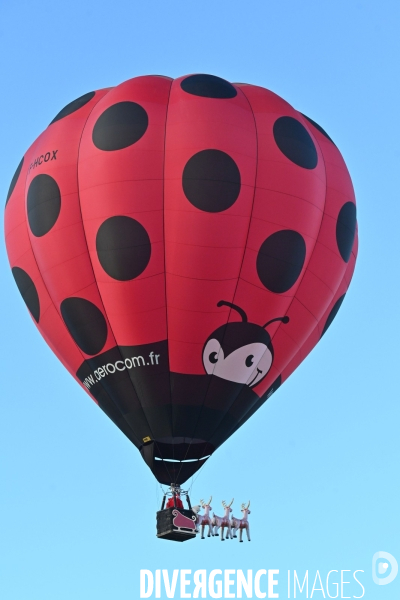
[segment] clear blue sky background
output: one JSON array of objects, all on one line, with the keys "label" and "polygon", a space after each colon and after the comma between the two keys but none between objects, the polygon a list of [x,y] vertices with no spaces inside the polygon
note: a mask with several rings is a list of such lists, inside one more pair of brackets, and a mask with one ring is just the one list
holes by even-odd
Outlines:
[{"label": "clear blue sky background", "polygon": [[[392,553],[400,562],[399,325],[400,186],[399,107],[399,3],[394,1],[249,0],[137,1],[70,0],[66,2],[3,2],[0,11],[1,126],[0,195],[5,199],[9,183],[22,154],[65,104],[90,90],[107,87],[141,74],[164,74],[174,77],[195,72],[213,73],[232,81],[249,82],[272,89],[323,126],[341,149],[352,176],[358,202],[360,253],[353,283],[335,323],[311,355],[263,408],[213,456],[192,485],[193,502],[212,493],[214,509],[221,510],[221,500],[235,498],[234,507],[251,498],[252,542],[206,540],[175,544],[155,539],[154,520],[162,492],[136,450],[69,376],[35,329],[12,278],[3,243],[0,247],[1,290],[0,511],[0,599],[9,600],[126,600],[139,598],[139,569],[205,568],[280,569],[280,597],[287,598],[284,587],[286,569],[326,573],[331,569],[362,569],[367,600],[400,599],[400,575],[392,584],[378,587],[371,582],[371,556],[380,549]],[[358,596],[360,587],[348,588]]]}]

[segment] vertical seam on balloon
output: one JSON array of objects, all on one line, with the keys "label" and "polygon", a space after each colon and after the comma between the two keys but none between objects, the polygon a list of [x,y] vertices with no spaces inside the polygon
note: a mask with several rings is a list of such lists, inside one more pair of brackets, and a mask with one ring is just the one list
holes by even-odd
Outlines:
[{"label": "vertical seam on balloon", "polygon": [[[114,339],[117,348],[122,358],[123,358],[117,341],[107,315],[102,297],[96,279],[86,237],[86,231],[82,215],[79,187],[79,158],[81,142],[87,122],[91,113],[90,112],[82,130],[78,148],[77,173],[79,206],[81,214],[81,219],[85,241],[88,252],[89,261],[92,269],[94,281],[103,307],[105,317],[106,317],[110,331]],[[148,429],[151,434],[151,438],[154,439],[154,435],[145,411],[140,397],[135,386],[135,384],[129,373],[129,377],[132,387],[140,406],[144,420],[147,423]],[[143,440],[137,437],[137,436],[121,411],[110,396],[111,399],[118,412],[122,418],[139,442],[139,447],[143,447]],[[157,449],[159,450],[158,444],[156,442]],[[101,98],[105,98],[106,94]],[[169,473],[168,469],[167,467],[168,475]]]},{"label": "vertical seam on balloon", "polygon": [[[29,241],[30,247],[40,278],[49,298],[51,303],[55,310],[55,312],[59,319],[64,330],[66,330],[65,322],[63,320],[60,313],[46,284],[40,269],[29,232],[27,214],[26,210],[27,186],[28,172],[26,175],[24,187],[24,194],[23,199],[24,205],[25,223],[27,235]],[[68,332],[67,332],[72,342],[76,347],[77,351],[81,356],[84,363],[86,360],[81,350],[72,337]],[[103,388],[104,392],[108,395],[107,391]],[[79,382],[82,388],[83,388],[82,382]],[[134,438],[137,438],[133,431]],[[76,373],[74,373],[74,377],[76,378]],[[90,395],[92,399],[93,397]]]},{"label": "vertical seam on balloon", "polygon": [[[323,219],[325,212],[326,197],[327,193],[326,172],[326,167],[324,157],[321,149],[317,141],[313,135],[316,144],[320,151],[324,165],[325,177],[325,192],[324,205],[324,209],[322,213],[320,224],[318,231],[318,233],[315,238],[314,242],[313,251],[316,244],[321,230]],[[285,311],[285,315],[289,311],[295,297],[294,295]],[[282,324],[281,322],[277,328],[275,332],[271,337],[271,343],[274,338]],[[300,280],[298,284],[297,289],[301,284],[302,279],[303,279],[307,271],[307,267],[306,267]],[[235,399],[231,404],[229,408],[232,408],[240,395],[240,391],[235,398]],[[242,92],[248,101],[250,105],[251,109],[252,109],[251,105],[243,89]],[[301,349],[295,341],[295,343],[298,348],[296,353],[301,350]],[[262,359],[265,354],[265,351],[259,360],[258,364]],[[222,419],[217,429],[215,433],[217,432],[222,423]],[[239,275],[238,282],[239,284],[241,272]],[[256,192],[257,183],[256,181],[255,188]],[[309,261],[311,258],[312,254],[311,252]],[[247,248],[247,240],[246,242],[246,250]],[[285,366],[287,367],[288,361]],[[254,111],[252,115],[254,116]],[[308,127],[305,128],[308,130]],[[236,295],[236,289],[235,292]]]},{"label": "vertical seam on balloon", "polygon": [[[252,204],[249,219],[248,229],[244,246],[242,259],[232,300],[234,304],[238,287],[246,253],[252,220],[252,216],[254,208],[256,191],[257,189],[258,163],[258,137],[257,124],[251,104],[244,91],[240,87],[239,90],[243,95],[249,106],[254,122],[256,145],[256,164],[254,180],[254,186]],[[213,438],[220,429],[228,412],[234,405],[240,396],[243,390],[246,389],[246,384],[243,384],[231,403],[227,407],[212,435]],[[233,308],[230,308],[226,322],[226,326],[229,322],[229,319]],[[206,395],[207,397],[208,388]],[[225,338],[225,331],[224,336]]]},{"label": "vertical seam on balloon", "polygon": [[[104,317],[107,321],[108,327],[115,342],[116,347],[122,358],[122,354],[121,353],[107,314],[101,294],[98,286],[94,271],[93,264],[91,259],[86,236],[86,231],[82,213],[79,184],[79,164],[80,150],[83,134],[87,125],[87,123],[92,112],[97,103],[96,103],[88,115],[86,120],[82,128],[78,145],[77,160],[77,166],[76,170],[77,176],[77,189],[78,203],[81,216],[82,229],[87,251],[88,258],[93,275],[93,279],[102,305]],[[143,443],[126,420],[120,409],[111,396],[109,396],[113,405],[121,416],[127,426],[139,443],[139,447],[143,445]],[[141,403],[132,379],[130,377],[131,384],[143,412],[144,418],[148,425],[150,433],[152,433]],[[98,100],[98,102],[107,96],[110,90]],[[102,385],[103,390],[108,394],[106,388]],[[83,360],[86,362],[87,358]]]},{"label": "vertical seam on balloon", "polygon": [[[235,297],[246,252],[251,223],[251,218],[254,206],[257,178],[258,156],[258,139],[256,121],[251,105],[247,97],[241,89],[239,88],[240,93],[242,93],[249,106],[254,121],[256,148],[256,167],[254,179],[254,185],[252,205],[249,217],[249,222],[246,240],[244,245],[243,254],[236,285],[233,295],[232,302],[234,302]],[[193,435],[185,456],[186,457],[192,444],[194,437],[195,437],[198,425],[210,387],[215,367],[214,366],[203,400],[199,414],[193,431]],[[235,397],[235,398],[223,414],[210,439],[215,435],[224,420],[227,413],[241,392],[244,386],[242,386]],[[226,321],[225,326],[229,323],[229,319],[232,311],[230,307]],[[226,329],[224,332],[223,339],[225,338]]]},{"label": "vertical seam on balloon", "polygon": [[[297,286],[296,291],[298,290],[307,272],[309,263],[310,261],[319,237],[322,225],[324,219],[326,202],[327,194],[327,178],[326,165],[323,153],[321,148],[316,138],[309,129],[306,121],[302,114],[296,111],[301,116],[299,121],[304,123],[303,124],[308,132],[312,135],[314,141],[320,152],[324,166],[325,176],[325,186],[324,209],[323,209],[320,223],[317,234],[315,238],[313,247],[308,262],[300,279]],[[285,364],[281,371],[282,372],[297,353],[302,350],[295,341],[295,343],[298,349],[295,353]],[[295,294],[291,300],[285,312],[286,315],[291,307],[296,296]],[[280,322],[274,334],[271,337],[271,343],[282,325]],[[305,339],[309,339],[315,329],[313,328],[309,336]],[[317,327],[320,325],[318,320]],[[339,286],[341,282],[340,279]]]},{"label": "vertical seam on balloon", "polygon": [[[324,166],[325,178],[325,186],[324,207],[317,235],[316,235],[314,243],[308,262],[300,279],[297,286],[296,291],[298,290],[307,272],[310,261],[319,237],[324,219],[326,203],[327,193],[327,174],[326,165],[323,153],[321,148],[316,138],[309,129],[307,124],[307,120],[302,116],[302,114],[296,111],[301,116],[301,120],[306,129],[312,136],[320,152]],[[282,324],[280,322],[275,332],[271,337],[271,341],[273,340],[280,328]],[[287,307],[286,315],[290,309],[295,298],[295,294]]]},{"label": "vertical seam on balloon", "polygon": [[[163,230],[164,252],[164,285],[165,303],[166,325],[166,335],[168,351],[168,373],[170,397],[170,422],[171,436],[174,437],[172,413],[173,415],[172,404],[172,387],[170,363],[170,353],[168,331],[169,330],[168,323],[168,312],[167,289],[166,253],[165,220],[165,177],[166,155],[167,124],[170,99],[174,80],[172,80],[169,91],[166,110],[164,132],[164,143],[163,166],[163,199],[162,197],[163,205]],[[174,448],[174,444],[172,444],[173,459],[175,457]]]},{"label": "vertical seam on balloon", "polygon": [[[317,330],[320,336],[321,335],[321,331],[320,327],[321,325],[321,321],[317,319],[314,315],[312,315],[316,322],[315,327],[313,327],[309,334],[306,338],[303,343],[292,357],[285,365],[281,370],[281,374],[283,371],[289,364],[297,354],[301,353],[302,349],[304,345],[310,338],[314,333]],[[347,285],[347,290],[349,286],[349,283],[346,278],[346,277],[349,271],[349,265],[345,270],[343,275],[340,279],[338,284],[334,293],[330,304],[331,304],[335,297],[339,289],[343,282],[344,281],[345,281]],[[318,241],[318,239],[321,229],[323,220],[326,213],[325,212],[325,204],[324,206],[324,210],[322,213],[321,221],[319,230],[316,239],[314,247]],[[325,168],[325,177],[326,175],[326,165],[324,157],[323,152],[317,140],[315,139],[316,142],[321,153]],[[326,185],[325,199],[325,203],[326,205],[327,189],[327,183]],[[246,415],[247,415],[249,411],[248,411],[243,415],[243,419],[246,419]],[[295,297],[293,297],[293,298],[289,305],[288,309],[288,311],[290,307]],[[298,298],[297,301],[304,305]],[[314,346],[318,344],[318,340],[317,342]],[[264,401],[262,405],[259,408],[266,402]],[[307,308],[306,306],[305,308],[310,312]],[[234,429],[231,434],[234,433]],[[310,350],[311,351],[306,354],[308,354],[312,351]],[[259,397],[261,398],[263,394]],[[268,387],[266,391],[268,391]],[[250,410],[252,410],[251,407]]]}]

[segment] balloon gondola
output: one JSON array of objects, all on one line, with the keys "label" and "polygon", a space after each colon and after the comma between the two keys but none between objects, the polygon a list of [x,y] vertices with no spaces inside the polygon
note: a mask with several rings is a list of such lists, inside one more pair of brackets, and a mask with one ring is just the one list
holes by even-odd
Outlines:
[{"label": "balloon gondola", "polygon": [[[157,513],[157,538],[183,542],[196,537],[197,529],[197,525],[196,521],[197,517],[196,513],[192,508],[190,500],[189,493],[175,484],[171,484],[170,488],[163,496],[162,504],[160,509]],[[185,509],[181,500],[181,496],[186,496],[187,508]],[[166,504],[166,501],[169,495],[169,499]]]},{"label": "balloon gondola", "polygon": [[5,209],[6,245],[14,279],[40,333],[73,377],[137,448],[159,483],[181,485],[200,469],[212,453],[252,416],[292,373],[324,335],[341,306],[353,274],[357,253],[357,232],[355,198],[350,176],[339,150],[323,128],[268,89],[246,84],[233,84],[213,75],[189,75],[174,80],[161,76],[140,76],[114,87],[85,94],[62,109],[24,155],[11,182]]}]

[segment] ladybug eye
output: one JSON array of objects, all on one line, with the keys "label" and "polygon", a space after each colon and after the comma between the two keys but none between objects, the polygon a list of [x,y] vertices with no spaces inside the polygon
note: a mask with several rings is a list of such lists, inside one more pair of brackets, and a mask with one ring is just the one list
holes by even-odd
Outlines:
[{"label": "ladybug eye", "polygon": [[217,352],[212,352],[211,354],[210,352],[209,358],[210,362],[216,364],[218,360]]},{"label": "ladybug eye", "polygon": [[254,359],[254,355],[250,355],[246,357],[245,363],[246,367],[251,367],[253,365]]}]

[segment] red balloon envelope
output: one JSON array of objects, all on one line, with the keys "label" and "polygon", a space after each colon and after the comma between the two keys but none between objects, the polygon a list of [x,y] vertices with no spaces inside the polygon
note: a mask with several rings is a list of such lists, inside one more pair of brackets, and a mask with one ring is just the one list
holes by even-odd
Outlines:
[{"label": "red balloon envelope", "polygon": [[72,375],[141,452],[157,479],[163,483],[184,483],[207,458],[269,398],[316,345],[338,312],[352,278],[357,252],[355,199],[351,180],[341,154],[325,131],[271,91],[247,84],[233,84],[212,75],[190,75],[175,80],[160,76],[140,76],[113,88],[88,93],[66,106],[26,152],[11,182],[5,213],[6,243],[16,284],[42,336]]}]

